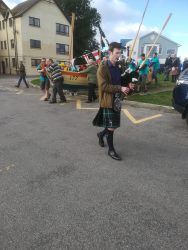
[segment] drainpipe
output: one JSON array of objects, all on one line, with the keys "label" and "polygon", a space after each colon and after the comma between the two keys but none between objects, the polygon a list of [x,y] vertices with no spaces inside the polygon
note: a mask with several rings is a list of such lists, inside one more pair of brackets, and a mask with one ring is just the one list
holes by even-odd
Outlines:
[{"label": "drainpipe", "polygon": [[10,76],[11,74],[11,68],[10,57],[10,53],[9,40],[7,26],[8,15],[6,19],[5,18],[6,28],[7,42],[8,56],[9,62]]},{"label": "drainpipe", "polygon": [[16,20],[17,19],[13,18],[13,27],[14,41],[15,55],[16,70],[17,75],[18,73],[18,67],[19,69],[18,64],[18,54],[17,43],[16,28]]}]

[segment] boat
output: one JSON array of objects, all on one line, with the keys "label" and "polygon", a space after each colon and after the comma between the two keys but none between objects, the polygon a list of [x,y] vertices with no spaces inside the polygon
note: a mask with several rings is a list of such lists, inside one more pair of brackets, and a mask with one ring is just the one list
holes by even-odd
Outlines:
[{"label": "boat", "polygon": [[88,86],[87,74],[85,74],[77,72],[68,71],[64,71],[62,72],[64,79],[64,89],[67,90],[71,91],[76,92],[80,90],[85,90],[89,87]]}]

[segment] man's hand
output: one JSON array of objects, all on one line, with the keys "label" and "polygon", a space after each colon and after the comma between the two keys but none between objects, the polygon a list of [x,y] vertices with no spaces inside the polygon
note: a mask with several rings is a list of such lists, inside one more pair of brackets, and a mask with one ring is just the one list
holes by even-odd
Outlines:
[{"label": "man's hand", "polygon": [[128,94],[130,90],[128,87],[121,87],[121,91],[126,95],[128,95]]},{"label": "man's hand", "polygon": [[128,85],[130,90],[134,90],[135,86],[135,84],[133,83],[129,83]]}]

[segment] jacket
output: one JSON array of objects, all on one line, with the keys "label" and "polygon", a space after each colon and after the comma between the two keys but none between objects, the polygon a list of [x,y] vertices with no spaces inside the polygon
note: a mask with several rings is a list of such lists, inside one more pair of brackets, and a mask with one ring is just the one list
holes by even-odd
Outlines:
[{"label": "jacket", "polygon": [[99,93],[99,97],[100,107],[103,108],[112,108],[113,106],[113,98],[115,93],[121,92],[121,85],[113,85],[112,82],[110,71],[106,60],[105,62],[101,62],[97,72],[98,87]]},{"label": "jacket", "polygon": [[97,84],[97,66],[95,65],[89,65],[87,69],[81,71],[78,73],[85,73],[87,74],[88,82],[90,83]]}]

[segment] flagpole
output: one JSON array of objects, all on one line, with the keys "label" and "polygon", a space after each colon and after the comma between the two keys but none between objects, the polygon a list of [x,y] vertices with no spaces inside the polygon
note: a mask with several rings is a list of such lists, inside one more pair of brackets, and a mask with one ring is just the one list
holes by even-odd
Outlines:
[{"label": "flagpole", "polygon": [[172,15],[172,13],[170,13],[165,22],[160,32],[156,38],[151,48],[146,56],[145,60],[144,60],[140,66],[140,68],[141,68],[149,57],[153,49],[162,33],[167,25]]},{"label": "flagpole", "polygon": [[149,0],[148,0],[143,14],[140,25],[139,26],[136,36],[134,40],[134,42],[129,55],[128,59],[130,62],[130,60],[132,56],[133,50],[134,52],[134,47],[135,47],[138,36],[141,28],[141,26],[143,22],[146,11],[149,3]]},{"label": "flagpole", "polygon": [[74,32],[75,20],[75,13],[72,13],[71,24],[71,38],[70,51],[69,60],[73,59],[73,36]]}]

